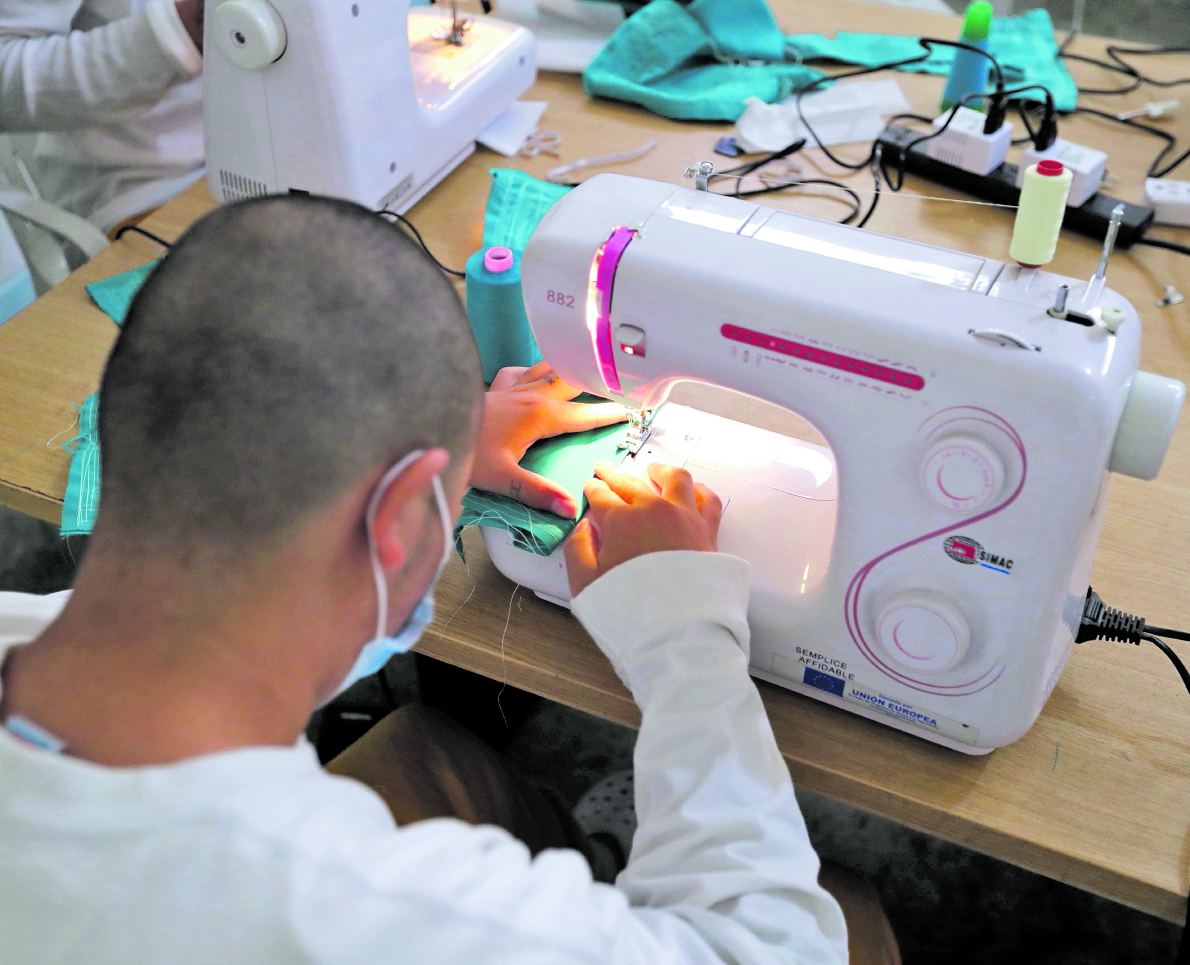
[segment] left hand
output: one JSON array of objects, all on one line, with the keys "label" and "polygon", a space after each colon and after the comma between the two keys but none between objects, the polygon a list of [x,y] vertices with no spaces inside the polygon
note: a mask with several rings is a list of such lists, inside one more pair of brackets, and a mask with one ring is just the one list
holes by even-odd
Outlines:
[{"label": "left hand", "polygon": [[579,510],[574,498],[555,482],[518,466],[529,447],[540,439],[610,425],[627,419],[627,409],[615,403],[588,404],[571,402],[580,393],[557,376],[547,362],[543,361],[527,369],[512,367],[499,370],[484,398],[484,415],[470,480],[475,488],[509,496],[531,507],[550,511],[565,518],[574,518]]}]

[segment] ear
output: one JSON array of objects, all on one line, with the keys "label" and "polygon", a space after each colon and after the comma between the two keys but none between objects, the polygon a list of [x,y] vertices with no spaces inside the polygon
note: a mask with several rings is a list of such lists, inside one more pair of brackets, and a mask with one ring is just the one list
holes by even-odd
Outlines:
[{"label": "ear", "polygon": [[432,478],[444,471],[450,460],[449,453],[442,448],[429,450],[413,462],[394,479],[380,496],[372,529],[380,565],[385,572],[392,572],[404,566],[420,534],[427,508],[436,515],[437,511],[432,492]]}]

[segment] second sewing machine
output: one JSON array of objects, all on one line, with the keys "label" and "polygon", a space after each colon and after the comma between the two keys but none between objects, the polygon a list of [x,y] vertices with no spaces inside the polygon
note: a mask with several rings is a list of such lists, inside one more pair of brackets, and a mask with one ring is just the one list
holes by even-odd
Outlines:
[{"label": "second sewing machine", "polygon": [[[737,199],[635,178],[601,174],[568,193],[542,220],[523,255],[523,294],[529,321],[545,358],[572,385],[621,402],[640,413],[626,466],[639,472],[653,460],[685,466],[725,501],[718,547],[752,562],[751,664],[754,675],[966,753],[981,754],[1016,740],[1034,723],[1064,667],[1082,614],[1112,471],[1152,480],[1164,459],[1185,394],[1182,383],[1138,370],[1141,326],[1133,306],[1105,286],[1102,269],[1088,282],[807,218]],[[797,413],[818,428],[828,445],[816,444],[664,400],[684,380],[721,386]],[[517,548],[502,530],[484,529],[490,554],[502,573],[557,603],[569,598],[562,551],[543,558]]]}]

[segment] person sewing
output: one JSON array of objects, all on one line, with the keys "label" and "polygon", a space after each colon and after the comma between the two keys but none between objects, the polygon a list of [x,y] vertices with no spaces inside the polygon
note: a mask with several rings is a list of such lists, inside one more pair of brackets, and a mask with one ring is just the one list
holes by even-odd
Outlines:
[{"label": "person sewing", "polygon": [[202,175],[204,160],[202,120],[202,0],[11,0],[0,3],[0,115],[5,133],[38,132],[32,175],[41,196],[91,220],[105,231],[172,198]]},{"label": "person sewing", "polygon": [[[262,199],[219,208],[196,224],[159,264],[134,300],[100,385],[101,499],[96,528],[72,593],[45,598],[0,593],[0,959],[24,962],[282,963],[287,962],[847,962],[849,945],[839,904],[817,882],[819,866],[747,665],[748,564],[714,551],[720,503],[680,468],[654,468],[651,485],[606,466],[586,490],[592,507],[566,548],[576,614],[632,690],[643,714],[635,755],[639,827],[615,887],[593,881],[581,832],[485,746],[432,711],[398,709],[323,771],[301,733],[313,708],[415,641],[432,614],[432,588],[451,554],[453,521],[469,478],[509,492],[517,450],[570,415],[572,390],[541,366],[484,395],[468,321],[450,284],[400,230],[352,203],[309,197]],[[605,406],[587,421],[621,418]]]}]

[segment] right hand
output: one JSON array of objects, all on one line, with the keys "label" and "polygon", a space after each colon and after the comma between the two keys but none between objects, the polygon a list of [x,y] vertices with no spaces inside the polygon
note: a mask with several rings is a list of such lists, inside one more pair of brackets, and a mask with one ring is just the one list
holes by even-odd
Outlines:
[{"label": "right hand", "polygon": [[596,478],[588,481],[584,489],[589,505],[589,511],[578,524],[564,548],[571,592],[575,597],[597,578],[621,563],[649,553],[678,550],[715,551],[722,506],[720,499],[706,486],[694,483],[689,471],[681,468],[655,463],[648,467],[649,483],[623,471],[610,463],[602,462],[595,466]]}]

